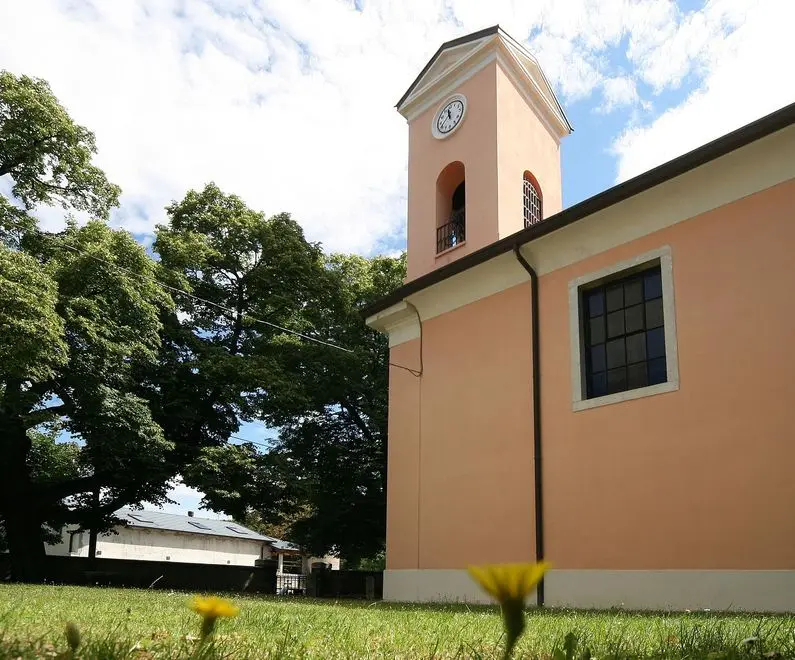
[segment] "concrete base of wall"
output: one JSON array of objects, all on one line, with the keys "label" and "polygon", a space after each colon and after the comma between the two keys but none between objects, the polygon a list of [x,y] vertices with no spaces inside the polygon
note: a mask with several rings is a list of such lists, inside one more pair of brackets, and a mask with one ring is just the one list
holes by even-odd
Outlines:
[{"label": "concrete base of wall", "polygon": [[384,570],[384,600],[398,602],[447,602],[490,603],[489,598],[471,578],[466,570],[444,569],[401,569],[401,570]]},{"label": "concrete base of wall", "polygon": [[[591,609],[620,608],[634,610],[699,610],[703,609],[766,612],[795,612],[795,570],[552,570],[545,580],[546,606]],[[402,570],[386,570],[384,574],[384,600],[399,602],[450,602],[487,603],[492,602],[473,581],[465,570],[406,569]],[[527,603],[535,603],[535,596],[531,595]]]},{"label": "concrete base of wall", "polygon": [[608,608],[671,610],[700,609],[769,612],[795,612],[795,570],[552,570],[546,581],[546,604],[551,607]]}]

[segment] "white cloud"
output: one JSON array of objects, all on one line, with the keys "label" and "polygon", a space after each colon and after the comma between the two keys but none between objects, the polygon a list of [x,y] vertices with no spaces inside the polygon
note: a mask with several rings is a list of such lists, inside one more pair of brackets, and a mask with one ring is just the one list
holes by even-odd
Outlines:
[{"label": "white cloud", "polygon": [[[402,243],[405,222],[407,137],[405,124],[393,105],[442,41],[497,23],[531,47],[565,104],[603,92],[606,106],[635,102],[630,81],[644,81],[655,93],[680,84],[688,75],[705,75],[704,99],[719,98],[743,105],[746,115],[776,104],[783,95],[771,87],[788,84],[784,75],[773,83],[769,60],[762,76],[770,79],[762,86],[748,63],[761,59],[748,50],[759,46],[769,54],[778,43],[789,47],[788,20],[773,21],[773,32],[759,43],[758,16],[793,11],[784,0],[712,0],[699,12],[682,12],[672,0],[491,0],[362,0],[360,12],[352,0],[29,0],[0,3],[0,61],[5,69],[45,77],[75,118],[96,132],[100,153],[97,161],[124,190],[123,204],[112,222],[142,235],[165,219],[163,206],[211,180],[267,213],[290,210],[312,240],[322,240],[328,249],[368,252]],[[626,133],[616,145],[621,171],[634,171],[680,143],[660,131],[677,130],[700,135],[707,119],[690,123],[663,116],[657,124]],[[43,212],[47,227],[57,226],[62,216],[60,209]],[[739,66],[743,77],[732,77],[731,66]],[[754,100],[744,90],[754,88]]]},{"label": "white cloud", "polygon": [[[614,142],[614,150],[619,159],[618,180],[625,180],[742,126],[795,100],[795,80],[787,70],[788,63],[795,60],[795,42],[791,37],[791,26],[795,21],[795,4],[783,1],[759,3],[754,0],[728,0],[709,3],[704,13],[725,22],[741,22],[737,28],[719,37],[714,33],[693,59],[703,70],[703,84],[690,94],[680,105],[670,108],[648,125],[628,129]],[[658,52],[655,57],[664,62],[670,53],[669,48]],[[649,70],[659,71],[662,64],[649,62]],[[683,68],[677,64],[669,71],[676,71],[675,80]],[[708,19],[692,19],[691,23],[703,24]]]},{"label": "white cloud", "polygon": [[166,504],[159,506],[144,502],[143,505],[144,509],[176,514],[183,515],[187,515],[190,510],[198,517],[217,519],[229,519],[228,515],[222,512],[217,512],[207,509],[200,509],[200,503],[204,496],[202,492],[188,486],[183,483],[181,478],[177,478],[172,484],[168,497],[176,502],[173,504]]},{"label": "white cloud", "polygon": [[604,99],[604,103],[599,110],[608,112],[618,107],[638,103],[640,99],[635,82],[631,78],[624,76],[605,79],[602,83]]}]

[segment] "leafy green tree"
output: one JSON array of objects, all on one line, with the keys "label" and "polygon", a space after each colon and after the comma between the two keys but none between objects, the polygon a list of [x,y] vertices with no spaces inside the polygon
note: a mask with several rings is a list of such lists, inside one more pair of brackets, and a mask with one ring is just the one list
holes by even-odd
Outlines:
[{"label": "leafy green tree", "polygon": [[[259,352],[260,344],[282,341],[282,325],[298,331],[308,329],[301,312],[313,295],[314,281],[323,271],[321,248],[306,241],[299,225],[286,214],[267,217],[248,208],[237,196],[225,194],[212,183],[200,191],[190,191],[183,200],[168,207],[169,224],[158,227],[153,248],[159,255],[165,281],[190,295],[173,292],[180,314],[170,313],[164,319],[164,329],[158,370],[141,374],[141,394],[150,401],[156,418],[168,436],[179,442],[187,458],[195,457],[195,450],[222,444],[239,428],[240,420],[252,420],[257,413],[257,403],[271,382],[272,365]],[[229,461],[240,458],[239,449],[231,448]],[[218,451],[211,454],[220,460]]]},{"label": "leafy green tree", "polygon": [[[384,546],[388,347],[384,337],[363,325],[358,310],[400,285],[405,273],[405,260],[334,255],[325,258],[318,246],[306,242],[299,226],[285,213],[268,218],[247,208],[241,200],[211,184],[169,207],[169,224],[158,228],[155,249],[172,285],[190,291],[195,298],[174,294],[182,314],[165,325],[163,372],[146,385],[145,396],[153,402],[155,417],[170,437],[179,437],[198,454],[183,476],[185,482],[206,492],[205,504],[244,520],[255,511],[264,527],[280,526],[313,552],[337,551],[348,557],[373,556]],[[238,419],[260,419],[281,432],[269,452],[259,452],[252,446],[226,446],[222,441],[237,430]],[[218,442],[206,443],[207,434],[217,437]]]},{"label": "leafy green tree", "polygon": [[[93,133],[74,123],[44,81],[0,71],[0,174],[11,176],[13,199],[0,199],[0,451],[0,521],[17,578],[39,578],[45,538],[68,522],[103,531],[113,523],[112,512],[122,505],[164,501],[170,479],[181,474],[189,484],[206,490],[208,504],[240,517],[256,514],[268,525],[286,524],[307,547],[365,557],[383,545],[386,414],[386,342],[362,325],[357,309],[401,283],[404,267],[402,260],[324,257],[319,245],[307,242],[298,224],[285,212],[268,218],[211,184],[168,207],[169,223],[158,228],[155,246],[161,261],[156,264],[128,234],[112,231],[96,220],[81,228],[71,224],[59,235],[42,234],[28,212],[40,205],[59,205],[106,219],[120,192],[91,161],[96,149]],[[271,452],[227,444],[242,420],[261,419],[282,431]],[[53,429],[65,430],[81,441],[80,445],[56,442]]]},{"label": "leafy green tree", "polygon": [[[335,255],[326,259],[314,301],[304,309],[305,321],[329,345],[287,336],[256,343],[256,356],[268,365],[268,386],[254,401],[260,417],[280,432],[266,456],[246,455],[259,467],[248,472],[224,468],[215,482],[195,480],[195,484],[207,493],[207,503],[235,514],[241,520],[252,520],[251,508],[264,531],[280,529],[280,533],[316,555],[336,552],[354,564],[361,558],[376,555],[384,548],[385,524],[388,347],[384,338],[364,326],[358,310],[398,286],[406,272],[404,259],[374,258]],[[255,470],[265,470],[268,490],[261,488]],[[236,474],[234,486],[222,476]],[[249,509],[248,514],[240,508],[243,504]]]},{"label": "leafy green tree", "polygon": [[0,71],[0,176],[10,175],[13,182],[12,193],[29,210],[41,205],[56,205],[90,213],[97,218],[107,219],[112,207],[118,205],[119,187],[108,182],[104,172],[90,162],[96,151],[95,136],[87,129],[75,123],[55,96],[46,81],[26,76],[16,76],[7,71]]},{"label": "leafy green tree", "polygon": [[289,500],[306,502],[310,513],[291,524],[291,539],[318,555],[327,552],[337,553],[353,564],[382,550],[385,538],[388,357],[388,343],[384,336],[367,328],[362,321],[359,310],[401,285],[405,272],[405,259],[332,255],[326,261],[325,291],[307,313],[316,332],[349,349],[347,353],[324,345],[293,341],[271,356],[281,370],[262,402],[262,415],[267,422],[281,429],[273,451],[283,457],[288,471],[285,481],[291,493]]},{"label": "leafy green tree", "polygon": [[[169,476],[167,459],[173,447],[151,416],[147,402],[137,395],[134,373],[157,359],[160,344],[161,314],[174,304],[156,280],[157,266],[129,234],[111,230],[98,221],[79,228],[71,224],[58,236],[34,233],[24,237],[19,251],[0,245],[0,401],[0,445],[5,459],[0,463],[0,511],[15,573],[19,578],[38,578],[44,553],[42,524],[57,530],[65,523],[99,526],[122,504],[164,500]],[[85,442],[74,462],[72,450],[45,444],[33,433],[44,424],[57,424]]]}]

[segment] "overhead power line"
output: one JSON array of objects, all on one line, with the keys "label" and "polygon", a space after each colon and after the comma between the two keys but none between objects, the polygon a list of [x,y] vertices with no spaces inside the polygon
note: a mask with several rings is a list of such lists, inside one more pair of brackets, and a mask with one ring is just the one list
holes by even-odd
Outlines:
[{"label": "overhead power line", "polygon": [[[61,242],[62,247],[72,250],[96,261],[116,268],[131,275],[154,282],[160,286],[170,291],[184,295],[194,300],[210,305],[228,313],[237,314],[237,310],[226,306],[200,297],[181,289],[166,284],[153,277],[133,271],[127,268],[101,258],[77,247]],[[353,353],[354,351],[315,337],[308,335],[253,316],[245,312],[243,316],[254,321],[292,335],[348,353]]]},{"label": "overhead power line", "polygon": [[[96,261],[116,268],[131,275],[154,282],[166,289],[214,307],[231,314],[237,314],[237,310],[221,304],[206,299],[179,288],[168,285],[153,277],[133,271],[127,268],[101,258],[77,247],[61,241],[59,245]],[[244,316],[254,321],[304,339],[313,342],[347,353],[354,353],[353,350],[279,325],[254,316],[245,312]],[[390,361],[387,365],[407,371],[417,378],[421,376],[422,372]],[[55,237],[35,229],[41,235],[55,239]]]},{"label": "overhead power line", "polygon": [[[139,278],[154,282],[165,289],[188,297],[234,315],[238,313],[235,309],[206,299],[179,288],[164,283],[153,277],[133,271],[125,267],[101,258],[75,246],[68,244],[62,240],[56,242],[60,246],[104,264],[118,269],[126,273]],[[347,353],[354,353],[354,350],[290,329],[246,313],[243,316],[256,322],[273,328],[294,336]],[[422,372],[390,361],[387,365],[407,371],[416,377],[420,377]],[[37,228],[33,230],[43,237],[52,239],[56,241],[58,237],[44,232]]]}]

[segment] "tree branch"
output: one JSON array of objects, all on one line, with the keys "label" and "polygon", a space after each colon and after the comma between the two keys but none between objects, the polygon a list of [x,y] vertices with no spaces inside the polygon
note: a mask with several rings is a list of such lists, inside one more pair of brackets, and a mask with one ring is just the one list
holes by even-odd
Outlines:
[{"label": "tree branch", "polygon": [[59,405],[33,411],[28,414],[23,416],[24,423],[27,428],[33,428],[51,419],[55,416],[59,416],[71,410],[71,407],[66,404],[61,404]]},{"label": "tree branch", "polygon": [[371,431],[364,420],[356,409],[345,399],[342,399],[341,405],[352,421],[371,442],[374,439]]},{"label": "tree branch", "polygon": [[70,510],[67,512],[58,516],[60,522],[65,524],[70,523],[82,523],[88,518],[103,517],[114,512],[123,506],[131,503],[131,498],[128,492],[123,493],[101,505],[97,508],[86,508],[84,507]]},{"label": "tree branch", "polygon": [[51,135],[47,135],[31,142],[27,147],[25,153],[21,153],[11,158],[11,160],[5,160],[0,162],[0,177],[6,174],[10,174],[13,169],[28,160],[32,154],[30,152],[35,148],[43,144],[49,140],[59,137],[58,133]]},{"label": "tree branch", "polygon": [[53,484],[42,486],[37,489],[36,497],[43,503],[54,500],[59,501],[67,497],[81,493],[92,491],[101,486],[106,479],[108,475],[96,474],[90,476],[78,477]]},{"label": "tree branch", "polygon": [[33,185],[40,186],[61,194],[65,194],[75,189],[67,185],[68,186],[63,187],[46,181],[40,180],[36,180]]}]

